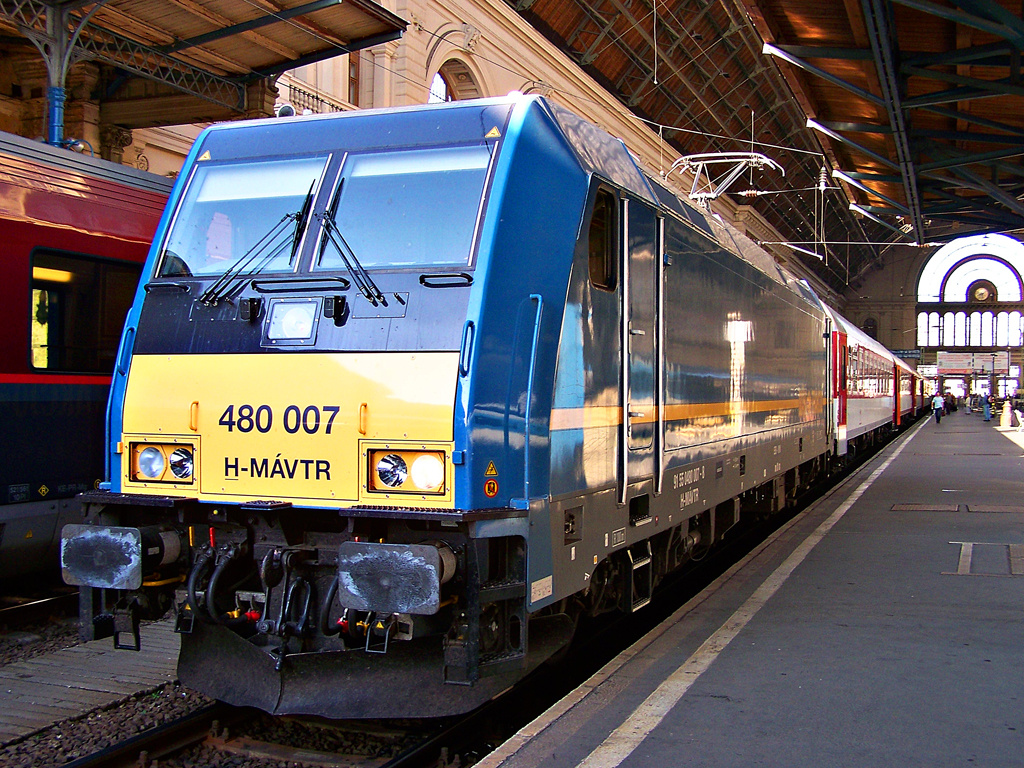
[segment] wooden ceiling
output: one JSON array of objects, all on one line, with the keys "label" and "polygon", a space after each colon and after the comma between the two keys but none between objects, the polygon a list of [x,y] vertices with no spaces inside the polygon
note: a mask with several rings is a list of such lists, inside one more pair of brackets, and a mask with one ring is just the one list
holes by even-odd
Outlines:
[{"label": "wooden ceiling", "polygon": [[1024,191],[1024,86],[1021,82],[1020,61],[1024,30],[1020,3],[971,0],[947,3],[913,0],[847,2],[840,14],[806,2],[757,1],[758,28],[802,101],[815,130],[824,136],[855,199],[869,212],[891,222],[897,217],[912,228],[908,234],[919,243],[961,232],[1015,230],[1024,226],[1024,205],[1018,199]]},{"label": "wooden ceiling", "polygon": [[[70,0],[6,0],[0,3],[0,30],[7,35],[6,47],[35,45],[46,59],[51,85],[62,83],[72,63],[83,60],[99,62],[103,69],[100,85],[104,120],[129,128],[234,118],[265,107],[255,103],[252,86],[293,68],[399,38],[407,23],[371,0]],[[176,117],[169,122],[167,103]]]},{"label": "wooden ceiling", "polygon": [[1019,76],[1024,33],[1020,2],[988,0],[845,0],[836,3],[800,0],[506,0],[514,8],[640,116],[665,129],[667,139],[682,153],[760,151],[786,168],[785,187],[737,201],[750,203],[792,244],[785,247],[837,291],[855,286],[867,271],[883,263],[887,242],[927,243],[969,233],[1024,229],[1024,163],[1024,84]]},{"label": "wooden ceiling", "polygon": [[[505,0],[683,153],[759,152],[785,167],[785,178],[753,171],[730,191],[739,203],[750,204],[788,243],[771,249],[801,261],[836,291],[855,286],[867,271],[885,262],[885,243],[933,241],[970,233],[1024,229],[1024,82],[1021,77],[1024,24],[1019,0],[847,0],[835,4],[815,0]],[[102,121],[130,128],[224,119],[266,110],[265,85],[285,70],[400,37],[406,22],[370,0],[0,0],[0,34],[6,34],[5,46],[45,51],[51,80],[59,83],[73,62],[91,60],[99,63]]]}]

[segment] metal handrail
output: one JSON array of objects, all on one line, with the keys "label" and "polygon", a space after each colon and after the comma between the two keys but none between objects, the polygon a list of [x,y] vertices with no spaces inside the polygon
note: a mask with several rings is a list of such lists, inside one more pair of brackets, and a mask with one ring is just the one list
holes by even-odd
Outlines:
[{"label": "metal handrail", "polygon": [[536,366],[536,361],[543,307],[543,297],[539,294],[530,294],[529,300],[537,302],[532,340],[530,364],[528,375],[524,421],[524,494],[522,499],[511,499],[510,504],[513,509],[528,509],[530,501],[530,447],[532,412],[533,389]]}]

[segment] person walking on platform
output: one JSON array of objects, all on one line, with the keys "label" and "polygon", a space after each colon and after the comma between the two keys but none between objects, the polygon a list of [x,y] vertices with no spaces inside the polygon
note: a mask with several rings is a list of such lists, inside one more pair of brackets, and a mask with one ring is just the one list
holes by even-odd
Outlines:
[{"label": "person walking on platform", "polygon": [[983,411],[983,421],[991,421],[991,399],[989,395],[985,394],[982,399]]},{"label": "person walking on platform", "polygon": [[940,424],[942,414],[944,407],[944,398],[940,393],[936,393],[933,398],[931,404],[935,419],[936,424]]}]

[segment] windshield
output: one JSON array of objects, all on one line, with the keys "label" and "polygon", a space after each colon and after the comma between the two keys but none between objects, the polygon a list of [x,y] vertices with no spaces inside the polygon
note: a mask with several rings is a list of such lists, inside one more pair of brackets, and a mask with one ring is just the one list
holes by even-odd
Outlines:
[{"label": "windshield", "polygon": [[324,156],[226,165],[198,164],[167,239],[160,276],[221,275],[256,247],[268,255],[261,257],[260,271],[291,271],[294,251],[291,239],[294,228],[284,228],[272,242],[261,243],[287,215],[295,216],[302,208],[306,198],[321,178],[329,157]]},{"label": "windshield", "polygon": [[[344,162],[340,190],[331,206],[334,222],[363,267],[422,267],[438,265],[469,265],[491,150],[485,146],[463,147],[350,155]],[[333,243],[324,241],[318,265],[322,269],[345,269],[345,261]]]}]

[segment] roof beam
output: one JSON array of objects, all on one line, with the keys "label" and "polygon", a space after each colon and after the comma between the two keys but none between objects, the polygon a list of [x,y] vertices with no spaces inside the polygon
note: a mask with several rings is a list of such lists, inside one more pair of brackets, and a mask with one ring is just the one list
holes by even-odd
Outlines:
[{"label": "roof beam", "polygon": [[[1011,24],[1006,24],[953,8],[924,0],[892,0],[897,4],[965,26],[983,31],[1011,41],[1019,48],[1024,47],[1024,28],[1019,19],[1010,16]],[[969,5],[977,7],[985,7],[991,12],[995,6],[991,3],[983,2],[973,3],[955,2],[954,4],[962,6]]]},{"label": "roof beam", "polygon": [[959,177],[966,183],[970,184],[972,188],[986,193],[995,200],[1001,203],[1013,213],[1024,218],[1024,205],[997,185],[982,178],[964,166],[955,166],[950,168],[951,172]]},{"label": "roof beam", "polygon": [[[121,35],[90,23],[87,30],[77,36],[69,54],[76,58],[98,60],[126,70],[145,78],[167,83],[177,89],[236,111],[245,110],[245,88],[243,84],[188,64],[153,48],[140,44]],[[46,19],[48,10],[58,6],[38,0],[0,0],[0,15],[17,24],[22,32],[28,36],[51,37],[55,34],[66,34],[66,30],[47,29]]]},{"label": "roof beam", "polygon": [[862,0],[862,6],[868,36],[874,56],[885,106],[893,132],[896,154],[903,182],[907,205],[917,241],[923,242],[925,230],[913,158],[910,147],[909,134],[903,103],[903,86],[907,82],[900,77],[897,67],[896,39],[889,25],[890,9],[887,0]]},{"label": "roof beam", "polygon": [[1024,86],[1019,85],[1019,78],[1013,74],[1009,77],[997,80],[988,80],[960,75],[954,73],[909,66],[904,66],[899,69],[901,74],[906,77],[916,76],[928,79],[954,84],[966,89],[972,89],[983,94],[988,92],[995,96],[1008,95],[1024,96]]},{"label": "roof beam", "polygon": [[920,52],[902,51],[902,60],[905,65],[916,66],[948,65],[959,64],[983,64],[987,66],[1007,66],[990,60],[994,57],[1008,58],[1018,51],[1006,42],[995,42],[987,44],[956,49],[951,51],[927,52]]},{"label": "roof beam", "polygon": [[868,49],[825,46],[791,45],[774,44],[774,47],[794,57],[801,59],[857,60],[872,61],[872,52]]},{"label": "roof beam", "polygon": [[1009,136],[1002,134],[998,134],[963,131],[948,131],[919,129],[914,132],[915,137],[920,137],[928,139],[939,139],[948,141],[961,142],[995,143],[1015,145],[1019,146],[1024,145],[1024,135]]},{"label": "roof beam", "polygon": [[275,76],[289,70],[326,60],[337,56],[342,53],[349,53],[395,40],[401,37],[401,31],[395,31],[353,40],[346,44],[336,44],[335,49],[326,49],[273,66],[254,71],[247,79],[251,80]]},{"label": "roof beam", "polygon": [[[341,4],[344,0],[314,0],[307,4],[281,10],[275,13],[258,17],[248,21],[222,27],[211,32],[180,41],[160,49],[167,53],[172,53],[192,47],[199,46],[239,34],[252,31],[274,23],[279,23],[294,17],[332,7]],[[221,16],[221,23],[228,21]],[[270,42],[263,38],[261,43]],[[290,55],[294,57],[296,52],[292,51]]]},{"label": "roof beam", "polygon": [[859,180],[840,170],[836,169],[832,171],[833,177],[841,180],[863,191],[868,194],[883,200],[887,202],[895,208],[901,211],[901,215],[908,216],[911,212],[908,207],[863,183]]},{"label": "roof beam", "polygon": [[1004,123],[983,118],[961,110],[950,109],[938,106],[930,106],[928,107],[923,107],[921,111],[927,111],[956,120],[977,125],[992,130],[1005,132],[1011,135],[1019,135],[1024,136],[1024,129]]},{"label": "roof beam", "polygon": [[852,84],[833,74],[802,59],[790,54],[782,48],[770,43],[765,42],[762,49],[763,54],[774,56],[783,60],[790,64],[832,83],[879,107],[885,106],[882,99],[867,91]]},{"label": "roof beam", "polygon": [[885,166],[893,170],[900,170],[899,165],[888,158],[828,128],[820,122],[811,119],[807,119],[807,127],[817,130],[835,141],[847,146]]},{"label": "roof beam", "polygon": [[969,155],[965,153],[955,154],[950,149],[942,160],[920,163],[918,167],[921,172],[973,164],[987,164],[991,162],[1021,155],[1021,148],[1013,148]]}]

